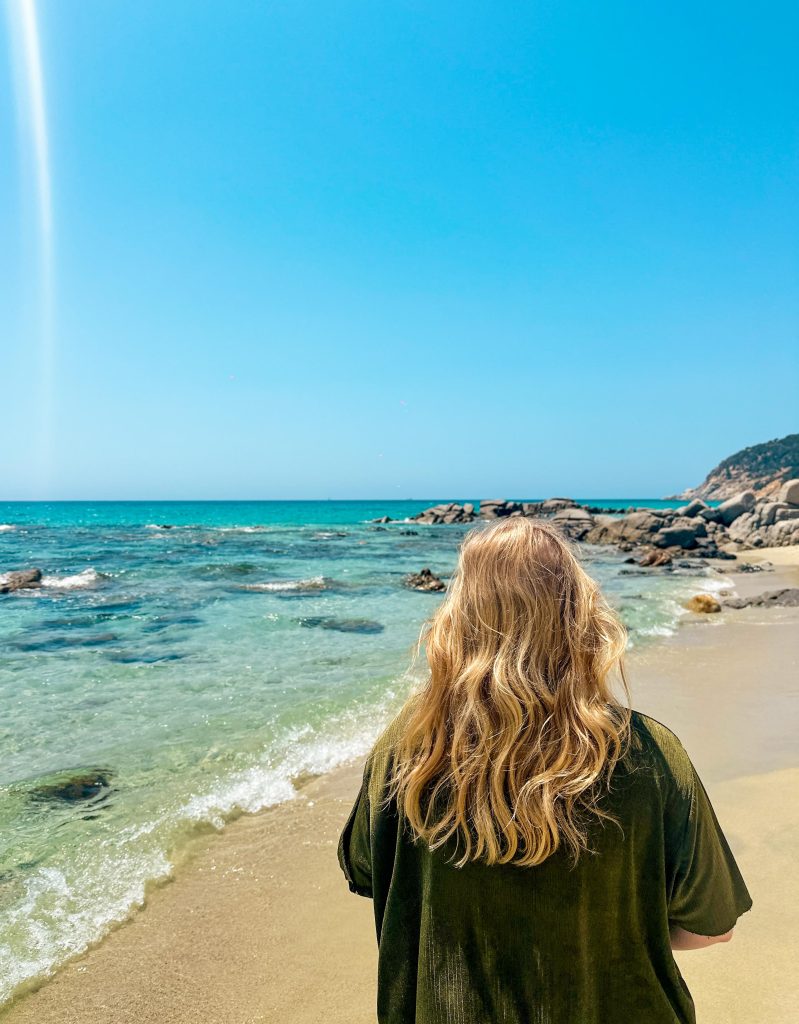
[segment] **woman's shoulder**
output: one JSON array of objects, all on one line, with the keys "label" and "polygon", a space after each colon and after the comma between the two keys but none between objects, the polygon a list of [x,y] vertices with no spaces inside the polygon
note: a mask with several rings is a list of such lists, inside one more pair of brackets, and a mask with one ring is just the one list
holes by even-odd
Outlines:
[{"label": "woman's shoulder", "polygon": [[694,768],[690,758],[679,737],[666,725],[646,714],[633,709],[630,721],[632,751],[650,756],[646,759],[663,769],[681,791],[690,791],[693,783]]},{"label": "woman's shoulder", "polygon": [[372,749],[370,759],[376,761],[388,758],[401,739],[412,715],[419,705],[420,694],[416,693],[411,695],[378,737]]}]

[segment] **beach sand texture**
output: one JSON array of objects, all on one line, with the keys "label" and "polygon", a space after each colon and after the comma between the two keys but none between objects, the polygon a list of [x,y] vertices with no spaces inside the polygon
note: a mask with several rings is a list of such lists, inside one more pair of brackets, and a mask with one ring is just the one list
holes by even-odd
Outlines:
[{"label": "beach sand texture", "polygon": [[[288,1024],[367,1024],[374,1021],[376,950],[370,902],[350,894],[336,864],[337,837],[359,783],[360,766],[353,765],[307,784],[299,800],[232,822],[223,832],[199,839],[173,881],[151,892],[146,908],[93,949],[0,1014],[3,1024],[201,1024],[253,1024],[275,1020]],[[799,843],[799,772],[796,739],[799,729],[799,610],[751,608],[686,623],[676,635],[631,656],[629,666],[634,706],[665,722],[680,735],[705,781],[753,897],[755,909],[741,919],[731,944],[676,956],[694,997],[700,1024],[793,1024],[799,999],[799,972],[793,952],[799,921],[799,885],[794,860]],[[786,568],[775,573],[730,578],[739,593],[758,592],[796,581],[796,571]]]}]

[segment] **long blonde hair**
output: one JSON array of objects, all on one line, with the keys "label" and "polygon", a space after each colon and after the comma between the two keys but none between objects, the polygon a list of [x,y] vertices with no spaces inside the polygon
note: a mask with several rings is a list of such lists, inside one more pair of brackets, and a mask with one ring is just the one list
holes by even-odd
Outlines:
[{"label": "long blonde hair", "polygon": [[545,521],[516,516],[470,532],[462,545],[459,563],[444,600],[421,634],[431,672],[421,692],[411,700],[408,717],[397,744],[390,790],[414,835],[435,849],[455,839],[458,867],[469,861],[538,865],[563,845],[575,860],[588,847],[587,826],[591,818],[614,819],[598,802],[629,736],[629,710],[612,693],[616,675],[627,697],[623,661],[627,632],[560,533]]}]

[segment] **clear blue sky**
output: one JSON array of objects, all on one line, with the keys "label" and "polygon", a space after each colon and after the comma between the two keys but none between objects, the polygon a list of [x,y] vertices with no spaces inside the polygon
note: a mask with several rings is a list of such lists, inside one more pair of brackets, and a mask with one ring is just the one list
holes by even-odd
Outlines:
[{"label": "clear blue sky", "polygon": [[0,21],[5,72],[0,83],[0,338],[3,387],[0,498],[116,498],[532,496],[659,496],[698,482],[716,461],[741,447],[799,429],[799,80],[799,8],[792,2],[639,3],[301,2],[38,0],[52,193],[54,309],[54,391],[49,468],[36,452],[42,420],[38,222],[31,153],[13,17]]}]

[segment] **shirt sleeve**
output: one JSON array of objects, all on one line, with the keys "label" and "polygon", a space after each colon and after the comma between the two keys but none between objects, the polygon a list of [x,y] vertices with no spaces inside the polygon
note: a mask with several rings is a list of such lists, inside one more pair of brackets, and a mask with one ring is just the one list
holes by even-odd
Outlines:
[{"label": "shirt sleeve", "polygon": [[340,865],[351,891],[368,898],[372,898],[372,865],[370,823],[370,804],[368,791],[369,781],[369,763],[367,762],[360,791],[346,822],[338,844],[338,857]]},{"label": "shirt sleeve", "polygon": [[723,935],[732,929],[740,916],[751,908],[752,900],[716,816],[706,791],[696,771],[691,764],[688,811],[678,855],[669,907],[669,918],[671,922],[695,934],[707,936]]}]

